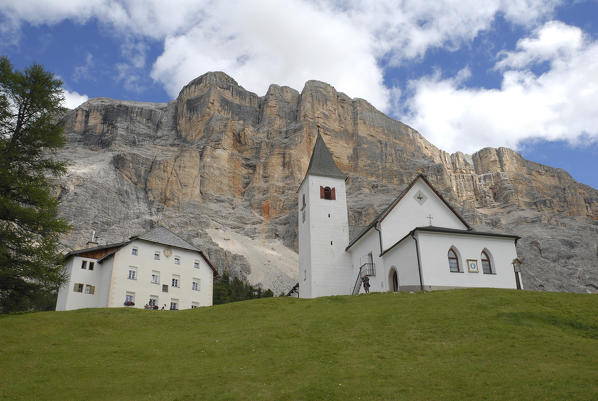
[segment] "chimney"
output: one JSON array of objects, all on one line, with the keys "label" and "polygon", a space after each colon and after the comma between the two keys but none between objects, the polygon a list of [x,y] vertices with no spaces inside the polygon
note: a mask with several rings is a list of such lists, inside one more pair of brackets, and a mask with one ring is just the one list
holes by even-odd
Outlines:
[{"label": "chimney", "polygon": [[91,240],[86,243],[87,247],[93,247],[98,246],[97,238],[96,236],[96,232],[94,229],[92,232]]}]

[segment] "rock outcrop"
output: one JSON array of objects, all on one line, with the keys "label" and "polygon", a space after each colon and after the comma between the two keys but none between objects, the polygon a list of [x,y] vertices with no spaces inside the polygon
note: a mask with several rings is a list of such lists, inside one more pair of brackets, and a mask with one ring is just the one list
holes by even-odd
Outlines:
[{"label": "rock outcrop", "polygon": [[323,82],[308,81],[301,92],[272,84],[263,98],[242,88],[229,76],[218,72],[205,74],[184,86],[177,99],[166,104],[128,102],[99,98],[90,100],[64,117],[68,143],[59,155],[70,162],[69,172],[60,185],[61,213],[75,228],[64,240],[65,247],[84,246],[93,228],[104,242],[117,241],[161,223],[207,251],[215,265],[280,292],[291,287],[295,281],[297,234],[296,192],[308,164],[318,125],[341,170],[348,175],[349,220],[352,225],[366,225],[418,173],[423,172],[469,222],[485,229],[521,234],[518,250],[524,264],[523,277],[527,288],[585,292],[598,292],[598,190],[574,181],[567,172],[525,160],[514,150],[486,148],[472,155],[442,152],[410,127],[383,114],[362,99],[352,99]]}]

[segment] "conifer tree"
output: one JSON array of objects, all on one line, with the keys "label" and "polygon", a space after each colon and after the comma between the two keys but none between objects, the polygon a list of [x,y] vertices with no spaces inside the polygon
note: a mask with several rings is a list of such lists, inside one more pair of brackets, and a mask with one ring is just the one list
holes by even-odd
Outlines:
[{"label": "conifer tree", "polygon": [[65,222],[57,217],[58,200],[52,194],[56,177],[65,172],[65,164],[53,158],[53,152],[64,144],[63,128],[56,122],[62,111],[61,104],[63,98],[62,83],[38,64],[34,64],[22,72],[15,70],[6,57],[0,57],[0,311],[4,313],[21,310],[32,310],[40,299],[47,299],[47,294],[55,291],[64,280],[62,269],[62,256],[58,254],[59,235],[70,229]]}]

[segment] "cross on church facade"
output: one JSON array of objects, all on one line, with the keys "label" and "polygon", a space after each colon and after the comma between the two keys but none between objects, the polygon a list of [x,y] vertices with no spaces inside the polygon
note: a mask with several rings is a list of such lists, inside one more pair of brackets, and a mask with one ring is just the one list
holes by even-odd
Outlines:
[{"label": "cross on church facade", "polygon": [[421,202],[424,199],[423,194],[419,193],[417,195],[417,200]]},{"label": "cross on church facade", "polygon": [[425,217],[429,220],[429,225],[432,226],[432,221],[433,217],[430,213],[428,216]]}]

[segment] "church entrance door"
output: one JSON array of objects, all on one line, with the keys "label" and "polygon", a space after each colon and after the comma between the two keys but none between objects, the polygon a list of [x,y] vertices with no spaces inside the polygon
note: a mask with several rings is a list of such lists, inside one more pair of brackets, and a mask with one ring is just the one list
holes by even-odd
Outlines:
[{"label": "church entrance door", "polygon": [[398,275],[396,270],[393,265],[393,267],[391,268],[389,280],[390,286],[390,290],[393,292],[397,292],[399,289],[398,279]]}]

